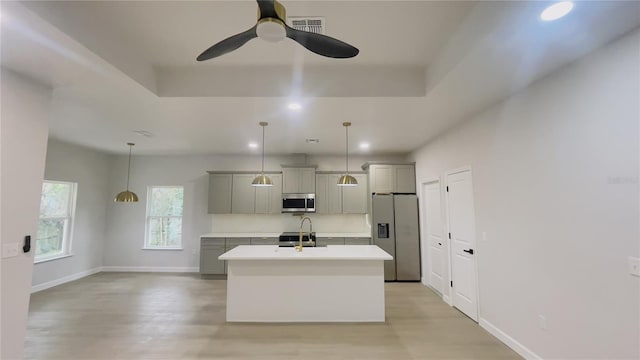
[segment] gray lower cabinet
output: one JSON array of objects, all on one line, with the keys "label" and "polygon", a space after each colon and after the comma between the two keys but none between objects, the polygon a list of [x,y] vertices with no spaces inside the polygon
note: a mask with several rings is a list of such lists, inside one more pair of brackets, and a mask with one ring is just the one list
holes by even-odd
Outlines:
[{"label": "gray lower cabinet", "polygon": [[316,245],[319,247],[325,247],[328,245],[344,245],[345,243],[345,239],[341,237],[320,237],[316,239],[317,243]]},{"label": "gray lower cabinet", "polygon": [[225,238],[201,238],[200,261],[200,273],[206,275],[219,275],[225,273],[225,262],[217,259],[217,258],[225,252]]},{"label": "gray lower cabinet", "polygon": [[348,237],[344,239],[345,245],[370,245],[371,243],[371,238],[367,237]]},{"label": "gray lower cabinet", "polygon": [[[229,251],[236,247],[240,245],[250,245],[251,243],[251,239],[249,238],[226,238],[225,252]],[[225,275],[227,272],[227,265],[225,260],[224,262],[224,267]]]},{"label": "gray lower cabinet", "polygon": [[251,245],[277,245],[279,241],[279,238],[275,237],[261,237],[259,238],[251,238]]}]

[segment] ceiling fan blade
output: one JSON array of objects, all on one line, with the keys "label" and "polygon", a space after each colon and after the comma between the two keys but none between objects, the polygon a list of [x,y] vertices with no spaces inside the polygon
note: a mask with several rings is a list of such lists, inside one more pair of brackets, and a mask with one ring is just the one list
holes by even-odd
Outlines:
[{"label": "ceiling fan blade", "polygon": [[275,8],[274,0],[257,0],[260,12],[260,18],[268,18],[266,17],[275,18],[279,18],[277,15]]},{"label": "ceiling fan blade", "polygon": [[246,31],[232,36],[217,43],[206,50],[201,54],[197,57],[197,61],[203,61],[220,56],[237,49],[243,45],[250,40],[257,37],[256,28],[258,26],[255,26],[250,29]]},{"label": "ceiling fan blade", "polygon": [[354,57],[359,53],[358,49],[344,42],[325,35],[309,32],[297,30],[286,25],[286,36],[291,39],[297,42],[309,50],[319,55],[332,58],[349,58]]}]

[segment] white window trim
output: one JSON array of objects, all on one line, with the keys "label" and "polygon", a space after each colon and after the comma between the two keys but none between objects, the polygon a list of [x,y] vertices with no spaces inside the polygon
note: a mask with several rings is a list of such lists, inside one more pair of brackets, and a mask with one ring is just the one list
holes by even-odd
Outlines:
[{"label": "white window trim", "polygon": [[145,235],[142,250],[159,250],[180,251],[184,250],[183,245],[183,233],[181,228],[180,237],[180,241],[178,246],[168,246],[164,247],[158,246],[149,246],[149,237],[150,235],[149,226],[151,218],[184,218],[184,197],[182,206],[183,208],[183,216],[155,216],[149,215],[150,211],[151,201],[151,197],[152,189],[157,188],[181,188],[184,196],[184,186],[178,185],[153,185],[147,187],[147,203],[146,207],[145,230]]},{"label": "white window trim", "polygon": [[75,223],[77,196],[77,191],[78,183],[74,182],[51,180],[44,180],[43,183],[57,183],[70,185],[70,190],[68,206],[68,217],[47,217],[43,218],[39,217],[39,221],[42,219],[66,219],[65,223],[62,242],[62,251],[59,253],[49,255],[41,256],[34,255],[34,263],[38,263],[65,258],[73,255],[71,251],[72,247]]}]

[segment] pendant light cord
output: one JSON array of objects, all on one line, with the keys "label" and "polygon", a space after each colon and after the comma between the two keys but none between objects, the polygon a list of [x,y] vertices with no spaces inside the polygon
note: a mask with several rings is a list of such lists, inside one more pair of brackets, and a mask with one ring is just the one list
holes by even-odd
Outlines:
[{"label": "pendant light cord", "polygon": [[346,175],[350,174],[349,173],[348,168],[348,148],[349,144],[348,137],[348,126],[345,126],[346,132]]},{"label": "pendant light cord", "polygon": [[265,137],[265,128],[266,127],[262,126],[263,131],[262,138],[262,163],[261,172],[264,177],[264,168],[265,146],[265,141],[264,143]]},{"label": "pendant light cord", "polygon": [[130,149],[129,150],[128,170],[127,179],[127,184],[126,188],[128,192],[129,190],[129,185],[130,173],[131,155],[131,150],[133,145],[131,144],[129,144]]}]

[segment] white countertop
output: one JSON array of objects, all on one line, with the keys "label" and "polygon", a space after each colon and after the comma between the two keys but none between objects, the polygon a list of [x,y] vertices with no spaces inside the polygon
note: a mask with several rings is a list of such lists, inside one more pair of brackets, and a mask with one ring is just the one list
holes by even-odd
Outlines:
[{"label": "white countertop", "polygon": [[219,256],[219,260],[391,260],[394,258],[376,245],[330,245],[326,247],[312,247],[304,248],[302,252],[298,252],[292,247],[279,247],[276,245],[241,245]]},{"label": "white countertop", "polygon": [[[277,238],[282,233],[239,233],[214,233],[204,234],[199,237],[203,238],[258,238],[273,237]],[[370,232],[355,233],[327,232],[316,232],[316,237],[342,237],[346,238],[351,237],[363,237],[368,238],[372,236]]]}]

